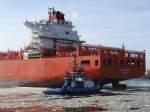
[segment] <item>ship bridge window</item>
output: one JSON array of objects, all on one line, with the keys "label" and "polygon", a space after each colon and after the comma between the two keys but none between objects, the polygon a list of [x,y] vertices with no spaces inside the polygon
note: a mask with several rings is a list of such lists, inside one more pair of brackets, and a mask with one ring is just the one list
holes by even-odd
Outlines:
[{"label": "ship bridge window", "polygon": [[69,31],[66,31],[65,34],[68,35],[69,33]]},{"label": "ship bridge window", "polygon": [[90,66],[90,60],[82,60],[81,63],[81,65],[86,66]]}]

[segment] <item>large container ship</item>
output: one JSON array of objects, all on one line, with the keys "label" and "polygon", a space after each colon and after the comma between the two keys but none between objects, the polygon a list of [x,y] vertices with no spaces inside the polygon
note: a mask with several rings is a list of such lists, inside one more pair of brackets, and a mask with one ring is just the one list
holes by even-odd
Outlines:
[{"label": "large container ship", "polygon": [[76,59],[76,65],[75,63],[76,71],[80,69],[84,70],[85,78],[92,80],[102,85],[109,83],[117,84],[119,81],[126,80],[133,78],[137,78],[143,76],[145,72],[145,51],[138,51],[126,50],[124,46],[120,48],[116,48],[103,46],[99,45],[89,45],[82,41],[79,36],[77,31],[75,31],[71,21],[67,21],[65,18],[65,14],[59,11],[57,11],[53,8],[49,8],[48,12],[49,18],[46,20],[42,20],[38,22],[29,22],[27,19],[24,25],[31,30],[32,35],[30,44],[24,48],[19,51],[0,52],[0,85],[3,86],[7,85],[12,86],[28,86],[57,87],[62,86],[65,73],[68,72],[71,79],[71,74],[73,67],[72,56],[75,55]]}]

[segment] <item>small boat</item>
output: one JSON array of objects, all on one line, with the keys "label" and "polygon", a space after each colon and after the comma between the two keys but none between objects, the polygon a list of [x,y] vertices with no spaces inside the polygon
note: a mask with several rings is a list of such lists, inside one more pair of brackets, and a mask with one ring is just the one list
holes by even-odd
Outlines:
[{"label": "small boat", "polygon": [[64,80],[64,85],[60,88],[49,88],[45,91],[43,93],[47,95],[48,93],[48,95],[52,94],[67,95],[72,95],[87,94],[92,94],[99,93],[99,92],[101,88],[101,86],[93,81],[91,80],[85,80],[83,73],[84,72],[72,72],[72,77],[70,80],[67,74],[65,75]]}]

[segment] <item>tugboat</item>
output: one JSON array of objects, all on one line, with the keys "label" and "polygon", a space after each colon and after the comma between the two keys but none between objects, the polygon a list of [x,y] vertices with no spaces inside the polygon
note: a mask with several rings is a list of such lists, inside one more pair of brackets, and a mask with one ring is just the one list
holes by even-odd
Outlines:
[{"label": "tugboat", "polygon": [[65,75],[64,80],[64,85],[60,88],[49,88],[45,91],[43,93],[47,95],[53,94],[66,95],[72,95],[87,94],[93,94],[97,93],[101,90],[101,86],[93,81],[91,80],[85,80],[84,77],[75,77],[79,75],[79,74],[74,72],[72,75],[73,75],[73,78],[70,80],[68,76],[69,75]]},{"label": "tugboat", "polygon": [[99,92],[101,88],[101,87],[102,86],[97,83],[91,80],[86,80],[84,76],[84,72],[82,68],[81,67],[78,71],[76,65],[76,55],[74,55],[73,62],[74,63],[72,69],[73,67],[72,76],[70,80],[69,76],[67,71],[64,78],[64,85],[60,88],[49,88],[45,91],[43,93],[47,95],[53,94],[68,95],[72,95],[87,94],[94,94]]}]

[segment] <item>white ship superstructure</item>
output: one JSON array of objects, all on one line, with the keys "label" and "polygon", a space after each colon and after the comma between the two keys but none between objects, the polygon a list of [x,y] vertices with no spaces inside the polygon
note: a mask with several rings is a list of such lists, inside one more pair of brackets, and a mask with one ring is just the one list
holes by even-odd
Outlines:
[{"label": "white ship superstructure", "polygon": [[74,25],[73,27],[72,22],[68,21],[65,20],[65,16],[62,12],[58,11],[55,11],[54,8],[49,8],[49,13],[48,11],[49,17],[49,19],[47,20],[42,20],[38,22],[29,22],[27,19],[26,22],[23,24],[30,29],[31,29],[32,35],[32,40],[29,46],[30,46],[30,50],[28,50],[28,54],[35,54],[32,52],[36,52],[36,54],[38,50],[40,54],[40,50],[38,49],[56,49],[56,47],[57,45],[62,46],[70,46],[74,47],[79,40],[79,36],[77,31],[74,31]]}]

